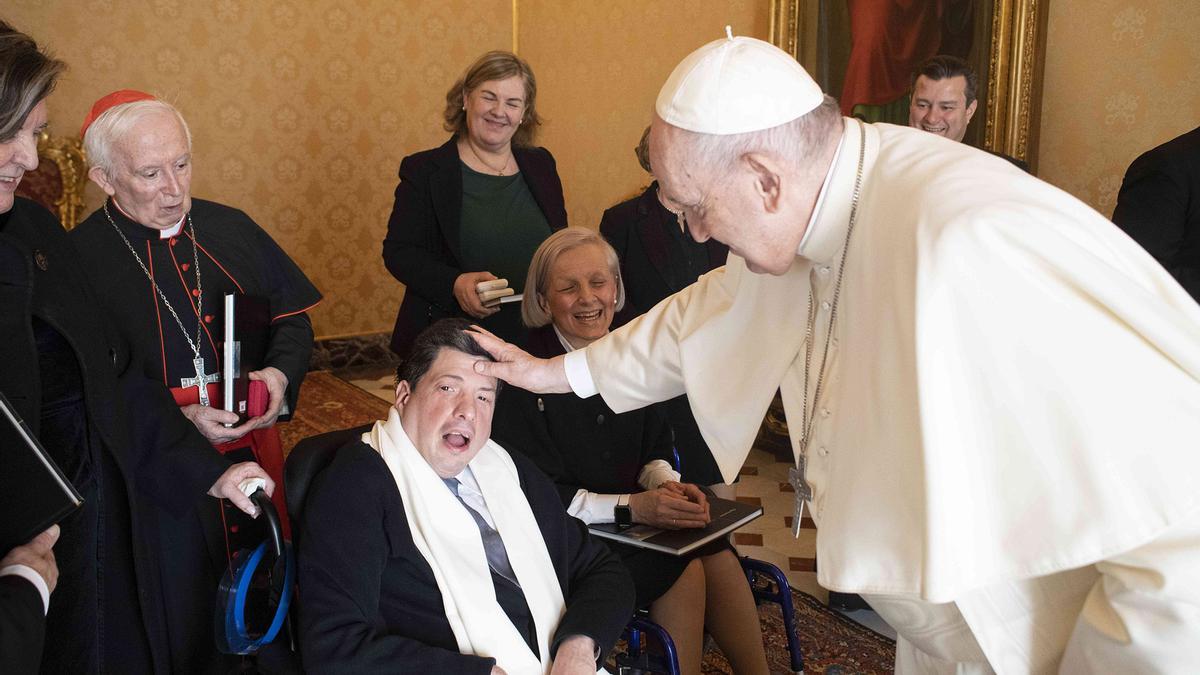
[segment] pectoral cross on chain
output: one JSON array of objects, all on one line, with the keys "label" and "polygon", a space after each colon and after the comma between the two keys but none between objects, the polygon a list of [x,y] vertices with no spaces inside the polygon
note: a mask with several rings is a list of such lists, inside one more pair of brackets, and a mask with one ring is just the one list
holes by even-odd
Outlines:
[{"label": "pectoral cross on chain", "polygon": [[813,492],[806,478],[806,456],[802,452],[798,458],[796,467],[789,468],[788,480],[795,492],[795,501],[793,515],[792,533],[795,538],[799,536],[806,501],[812,500]]},{"label": "pectoral cross on chain", "polygon": [[185,388],[194,386],[198,387],[199,399],[201,405],[206,407],[210,406],[210,400],[207,391],[207,385],[211,383],[216,383],[220,381],[219,373],[204,374],[205,366],[204,359],[198,357],[192,361],[197,376],[193,378],[181,378],[181,387]]}]

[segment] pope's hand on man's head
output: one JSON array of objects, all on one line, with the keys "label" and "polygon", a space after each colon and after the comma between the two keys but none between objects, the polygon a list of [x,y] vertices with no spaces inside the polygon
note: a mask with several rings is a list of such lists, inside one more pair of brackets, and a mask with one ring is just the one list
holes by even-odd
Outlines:
[{"label": "pope's hand on man's head", "polygon": [[468,332],[477,343],[495,358],[496,362],[481,360],[475,362],[474,368],[478,373],[498,378],[510,384],[534,393],[568,393],[572,391],[566,376],[564,357],[560,356],[550,359],[541,359],[534,357],[517,347],[502,340],[479,326],[472,326]]},{"label": "pope's hand on man's head", "polygon": [[230,466],[213,485],[207,493],[212,497],[229,499],[235,506],[253,517],[257,517],[259,510],[242,490],[240,486],[243,481],[254,478],[264,479],[265,483],[264,490],[268,496],[272,496],[276,485],[263,468],[255,462],[242,462]]}]

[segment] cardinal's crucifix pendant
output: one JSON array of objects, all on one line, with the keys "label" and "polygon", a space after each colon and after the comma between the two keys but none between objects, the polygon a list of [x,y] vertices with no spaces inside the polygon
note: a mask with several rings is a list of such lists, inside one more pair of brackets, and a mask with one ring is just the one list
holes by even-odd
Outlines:
[{"label": "cardinal's crucifix pendant", "polygon": [[220,377],[218,373],[208,374],[204,373],[205,366],[204,359],[199,357],[193,360],[193,364],[196,374],[196,378],[181,378],[181,386],[185,388],[195,386],[198,388],[199,402],[201,406],[210,406],[210,401],[207,390],[208,383],[215,383],[220,381]]}]

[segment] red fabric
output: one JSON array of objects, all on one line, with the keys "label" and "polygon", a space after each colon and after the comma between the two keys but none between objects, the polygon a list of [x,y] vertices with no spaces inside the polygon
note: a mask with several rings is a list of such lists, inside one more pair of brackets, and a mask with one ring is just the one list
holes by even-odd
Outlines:
[{"label": "red fabric", "polygon": [[949,0],[847,0],[850,23],[851,49],[840,103],[843,114],[849,116],[855,105],[883,105],[893,102],[908,92],[912,71],[923,61],[939,53],[941,42],[941,19]]},{"label": "red fabric", "polygon": [[264,414],[269,406],[270,395],[267,386],[263,381],[257,380],[252,380],[248,383],[247,404],[247,417],[257,417]]},{"label": "red fabric", "polygon": [[[283,472],[284,458],[279,432],[274,425],[268,428],[253,430],[241,438],[231,442],[214,446],[220,453],[225,454],[248,446],[259,464],[275,483],[275,490],[271,497],[280,518],[285,538],[290,539],[290,527],[284,494]],[[169,388],[177,404],[181,407],[200,403],[197,387]],[[223,402],[221,386],[215,383],[206,385],[212,407],[221,407]]]},{"label": "red fabric", "polygon": [[87,130],[94,121],[104,113],[115,106],[142,100],[153,100],[157,98],[150,94],[136,90],[128,89],[123,89],[111,93],[97,100],[93,105],[81,127],[80,138],[84,138]]}]

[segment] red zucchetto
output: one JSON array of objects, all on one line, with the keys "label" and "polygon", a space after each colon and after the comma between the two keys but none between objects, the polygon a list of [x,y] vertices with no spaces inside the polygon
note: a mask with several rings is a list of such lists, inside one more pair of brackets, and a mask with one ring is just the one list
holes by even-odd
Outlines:
[{"label": "red zucchetto", "polygon": [[142,100],[155,100],[155,96],[141,91],[129,89],[122,89],[108,94],[102,97],[95,102],[84,121],[80,131],[80,139],[84,137],[91,124],[104,113],[115,106]]}]

